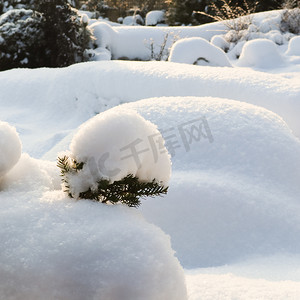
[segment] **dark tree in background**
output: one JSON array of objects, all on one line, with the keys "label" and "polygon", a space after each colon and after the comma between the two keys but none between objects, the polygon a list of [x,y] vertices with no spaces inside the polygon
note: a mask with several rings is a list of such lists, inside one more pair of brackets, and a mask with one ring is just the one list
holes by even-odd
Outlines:
[{"label": "dark tree in background", "polygon": [[86,53],[86,49],[90,48],[92,43],[91,33],[88,29],[86,23],[82,22],[80,16],[72,8],[67,0],[42,0],[38,1],[28,0],[15,1],[15,0],[5,1],[4,10],[8,11],[2,16],[0,26],[0,70],[4,70],[19,67],[64,67],[79,62],[88,60]]},{"label": "dark tree in background", "polygon": [[77,62],[85,61],[84,51],[88,46],[89,42],[88,35],[83,30],[87,30],[81,22],[77,14],[73,11],[67,1],[63,0],[40,0],[37,9],[44,16],[43,29],[45,37],[46,50],[45,48],[46,56],[45,65],[51,67],[61,67],[70,65]]}]

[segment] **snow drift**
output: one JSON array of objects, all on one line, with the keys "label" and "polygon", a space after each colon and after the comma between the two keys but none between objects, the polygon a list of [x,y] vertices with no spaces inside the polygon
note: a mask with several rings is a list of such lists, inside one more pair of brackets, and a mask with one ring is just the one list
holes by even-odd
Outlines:
[{"label": "snow drift", "polygon": [[78,201],[67,199],[59,189],[59,177],[55,170],[55,163],[35,160],[24,154],[20,161],[1,183],[0,238],[0,283],[1,299],[70,299],[74,300],[91,299],[145,299],[149,300],[164,299],[186,299],[186,291],[183,271],[170,246],[170,239],[158,228],[146,222],[138,211],[121,205],[110,206],[86,200]]}]

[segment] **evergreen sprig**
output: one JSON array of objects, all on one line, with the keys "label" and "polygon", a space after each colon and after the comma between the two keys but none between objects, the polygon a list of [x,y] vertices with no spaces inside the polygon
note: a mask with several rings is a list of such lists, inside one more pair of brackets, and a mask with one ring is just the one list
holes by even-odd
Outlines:
[{"label": "evergreen sprig", "polygon": [[[92,189],[90,188],[86,191],[79,193],[79,199],[89,199],[101,202],[102,203],[109,203],[113,204],[120,203],[126,204],[130,207],[138,207],[140,204],[140,198],[160,196],[168,193],[168,188],[159,183],[154,179],[150,182],[145,182],[141,181],[136,177],[130,174],[120,180],[111,183],[106,179],[102,179],[97,182],[97,189]],[[69,158],[67,155],[63,157],[58,157],[58,161],[57,165],[61,170],[62,181],[65,187],[65,192],[72,198],[74,197],[71,192],[68,180],[68,174],[74,174],[80,171],[83,167],[84,163],[79,163],[74,159]]]}]

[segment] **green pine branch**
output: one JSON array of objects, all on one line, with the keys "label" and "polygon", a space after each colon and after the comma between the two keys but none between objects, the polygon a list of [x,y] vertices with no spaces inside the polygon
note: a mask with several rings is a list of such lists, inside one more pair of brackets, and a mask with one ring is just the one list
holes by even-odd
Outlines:
[{"label": "green pine branch", "polygon": [[[105,203],[112,203],[110,204],[121,203],[125,204],[131,207],[138,207],[140,204],[140,198],[153,197],[167,194],[168,188],[159,183],[154,179],[150,182],[143,182],[131,174],[130,174],[120,180],[110,183],[107,179],[103,179],[97,182],[98,184],[97,189],[93,190],[90,188],[86,191],[81,192],[79,195],[79,199],[89,199]],[[71,159],[67,156],[62,157],[58,157],[57,165],[61,171],[62,181],[65,187],[65,191],[69,196],[73,198],[68,181],[68,174],[74,174],[80,171],[83,167],[84,163],[79,163],[75,160]]]}]

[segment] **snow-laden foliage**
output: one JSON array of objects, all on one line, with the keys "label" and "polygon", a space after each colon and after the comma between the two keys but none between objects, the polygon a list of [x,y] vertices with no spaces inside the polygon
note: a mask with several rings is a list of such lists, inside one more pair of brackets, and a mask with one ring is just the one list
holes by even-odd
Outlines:
[{"label": "snow-laden foliage", "polygon": [[43,65],[46,54],[44,50],[45,44],[45,35],[43,29],[43,18],[41,14],[32,10],[18,9],[14,9],[7,12],[0,17],[0,70],[4,70],[19,67],[38,67]]},{"label": "snow-laden foliage", "polygon": [[21,155],[21,142],[15,128],[8,124],[8,123],[0,121],[0,181],[2,176],[3,176],[17,163]]},{"label": "snow-laden foliage", "polygon": [[44,66],[53,67],[60,67],[87,60],[89,55],[86,49],[92,47],[92,35],[84,19],[80,18],[65,0],[60,0],[50,1],[44,0],[38,2],[33,5],[33,10],[17,9],[10,10],[0,17],[0,70],[4,70],[19,67],[40,67]]},{"label": "snow-laden foliage", "polygon": [[134,112],[113,113],[108,111],[100,114],[81,126],[71,142],[70,148],[71,152],[60,155],[58,164],[62,172],[64,190],[72,197],[84,199],[91,199],[106,203],[116,203],[120,202],[132,206],[139,206],[139,197],[156,196],[167,193],[167,188],[171,170],[171,164],[168,152],[164,145],[164,141],[160,133],[154,125]]}]

